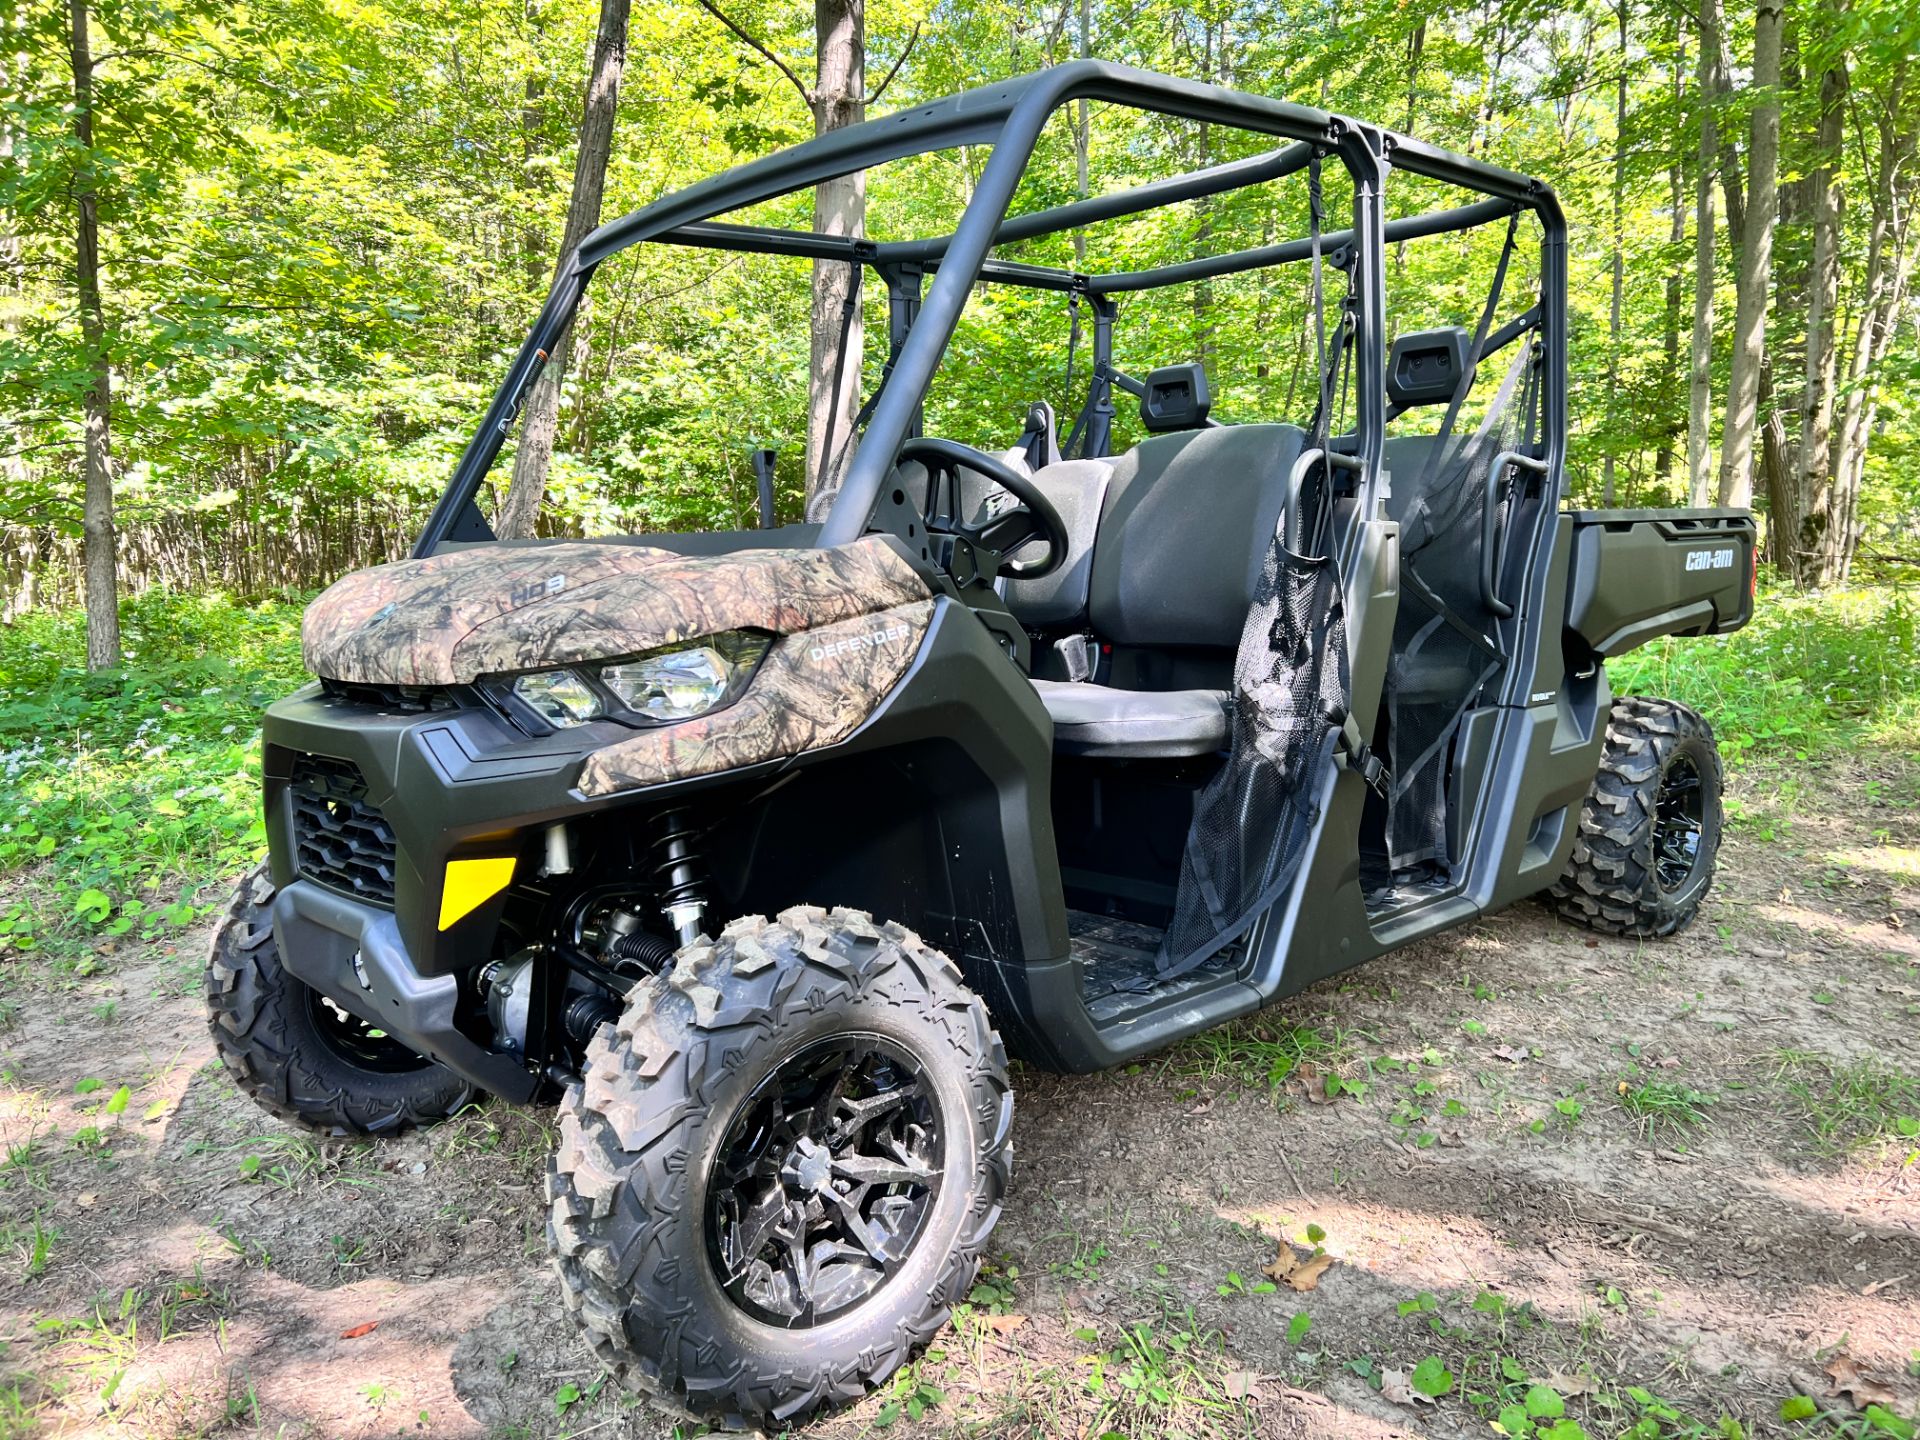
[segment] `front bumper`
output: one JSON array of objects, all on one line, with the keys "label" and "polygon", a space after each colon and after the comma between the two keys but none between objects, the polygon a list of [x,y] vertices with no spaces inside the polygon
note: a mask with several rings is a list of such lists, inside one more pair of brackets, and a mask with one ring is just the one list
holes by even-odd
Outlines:
[{"label": "front bumper", "polygon": [[539,1079],[516,1057],[494,1052],[467,1038],[456,1026],[459,980],[453,975],[422,975],[403,944],[394,914],[337,894],[311,881],[297,880],[278,891],[271,911],[282,966],[294,977],[411,1047],[479,1086],[510,1101],[523,1104],[533,1098]]}]

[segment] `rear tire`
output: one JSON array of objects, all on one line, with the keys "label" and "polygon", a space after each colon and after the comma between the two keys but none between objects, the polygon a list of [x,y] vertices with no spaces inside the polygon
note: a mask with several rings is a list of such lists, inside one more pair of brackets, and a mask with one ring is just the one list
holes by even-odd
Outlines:
[{"label": "rear tire", "polygon": [[1002,1043],[953,963],[902,928],[852,911],[799,908],[731,923],[717,941],[687,947],[670,973],[641,982],[617,1023],[600,1027],[581,1083],[567,1089],[549,1181],[550,1237],[566,1303],[599,1359],[630,1387],[718,1427],[786,1423],[855,1399],[893,1374],[967,1296],[1009,1180],[1012,1097]]},{"label": "rear tire", "polygon": [[1624,696],[1613,703],[1599,769],[1581,812],[1577,836],[1567,868],[1550,890],[1559,915],[1602,933],[1645,938],[1668,936],[1686,927],[1696,916],[1713,876],[1722,829],[1722,767],[1710,726],[1698,713],[1675,701]]},{"label": "rear tire", "polygon": [[283,969],[269,911],[275,888],[262,866],[243,880],[214,934],[205,976],[210,1028],[222,1061],[242,1091],[273,1115],[329,1135],[389,1136],[449,1117],[473,1101],[474,1087],[451,1071],[415,1053],[332,1004]]}]

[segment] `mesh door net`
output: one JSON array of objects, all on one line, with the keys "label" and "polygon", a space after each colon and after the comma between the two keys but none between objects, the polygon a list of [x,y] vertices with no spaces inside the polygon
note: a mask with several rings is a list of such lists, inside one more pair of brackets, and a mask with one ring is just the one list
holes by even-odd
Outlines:
[{"label": "mesh door net", "polygon": [[1347,710],[1350,682],[1341,587],[1334,562],[1295,555],[1276,533],[1238,645],[1232,699],[1232,740],[1228,761],[1198,796],[1183,857],[1173,917],[1158,957],[1160,972],[1169,976],[1191,969],[1240,937],[1293,881],[1303,858],[1331,762],[1337,726],[1333,718]]},{"label": "mesh door net", "polygon": [[1418,478],[1395,476],[1395,483],[1418,487],[1401,523],[1402,586],[1386,692],[1390,721],[1389,861],[1399,870],[1430,861],[1447,864],[1447,785],[1454,742],[1462,720],[1505,664],[1498,642],[1498,620],[1486,606],[1481,583],[1486,511],[1491,503],[1501,521],[1512,499],[1505,485],[1491,498],[1487,486],[1493,461],[1504,451],[1522,449],[1532,399],[1530,346],[1521,346],[1476,433],[1463,440],[1440,439]]}]

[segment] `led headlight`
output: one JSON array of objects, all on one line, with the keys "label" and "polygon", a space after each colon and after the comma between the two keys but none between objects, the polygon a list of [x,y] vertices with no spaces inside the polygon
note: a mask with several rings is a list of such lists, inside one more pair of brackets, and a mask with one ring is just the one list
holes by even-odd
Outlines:
[{"label": "led headlight", "polygon": [[559,728],[575,726],[602,715],[601,700],[583,678],[571,670],[559,669],[521,675],[513,682],[512,693],[549,724]]},{"label": "led headlight", "polygon": [[603,667],[599,679],[636,715],[659,722],[672,722],[700,716],[734,699],[744,687],[769,647],[770,636],[737,631],[708,636],[695,644],[661,650]]}]

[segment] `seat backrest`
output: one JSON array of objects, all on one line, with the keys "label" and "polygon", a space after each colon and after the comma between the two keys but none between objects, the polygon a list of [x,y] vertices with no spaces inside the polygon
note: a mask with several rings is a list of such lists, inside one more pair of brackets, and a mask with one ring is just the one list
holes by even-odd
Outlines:
[{"label": "seat backrest", "polygon": [[[1050,574],[1030,580],[1007,579],[1003,593],[1009,610],[1028,627],[1041,630],[1073,629],[1085,625],[1097,529],[1114,462],[1103,459],[1062,460],[1035,471],[1032,478],[1058,511],[1069,537],[1067,559]],[[1042,543],[1035,540],[1009,558],[1034,559],[1042,553]]]},{"label": "seat backrest", "polygon": [[1282,423],[1218,427],[1153,437],[1116,458],[1107,489],[1093,552],[1088,612],[1095,635],[1119,646],[1236,648],[1278,523],[1291,471],[1306,438],[1300,428]]}]

